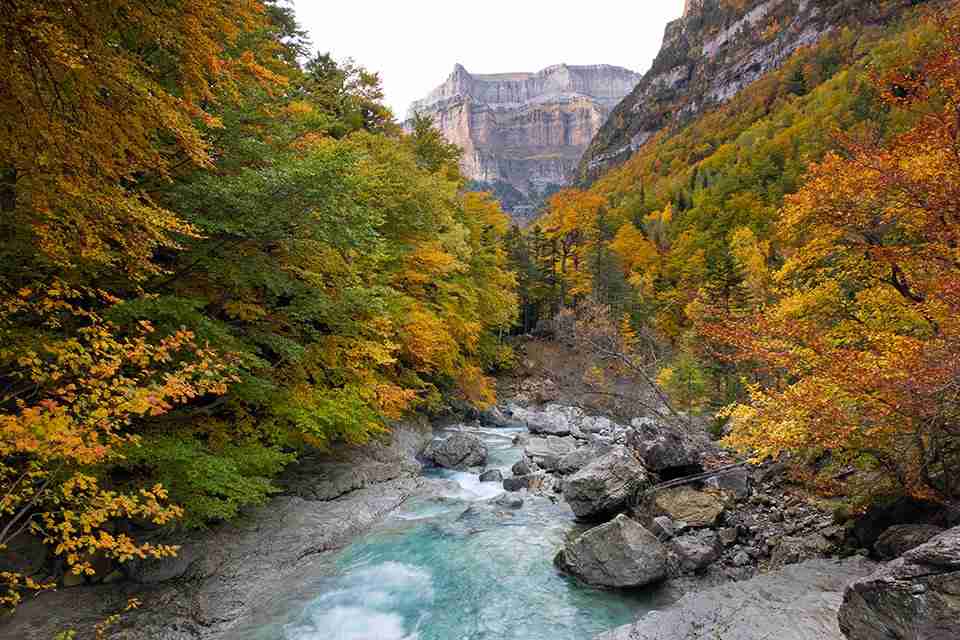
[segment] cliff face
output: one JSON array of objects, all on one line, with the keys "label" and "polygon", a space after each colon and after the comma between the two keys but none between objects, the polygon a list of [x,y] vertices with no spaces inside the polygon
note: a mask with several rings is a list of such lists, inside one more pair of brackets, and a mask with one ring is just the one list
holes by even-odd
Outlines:
[{"label": "cliff face", "polygon": [[641,76],[629,70],[612,66],[553,66],[536,73],[472,75],[458,63],[447,80],[424,99],[416,102],[410,107],[410,116],[417,113],[431,116],[445,138],[463,148],[462,170],[477,188],[494,190],[506,209],[522,222],[530,217],[545,196],[568,183],[584,151],[611,111],[633,88]]},{"label": "cliff face", "polygon": [[718,0],[686,0],[683,17],[667,25],[661,50],[652,67],[635,88],[614,110],[587,149],[577,171],[580,183],[590,183],[609,168],[625,161],[650,138],[663,129],[685,124],[709,108],[726,102],[748,85],[783,64],[798,48],[815,43],[824,35],[844,24],[882,20],[912,0]]}]

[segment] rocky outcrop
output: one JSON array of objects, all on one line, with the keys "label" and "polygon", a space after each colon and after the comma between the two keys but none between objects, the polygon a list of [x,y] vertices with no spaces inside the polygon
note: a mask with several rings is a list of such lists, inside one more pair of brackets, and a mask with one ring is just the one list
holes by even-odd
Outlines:
[{"label": "rocky outcrop", "polygon": [[920,640],[952,640],[960,637],[960,526],[941,534],[926,543],[907,552],[901,557],[887,564],[871,575],[854,582],[847,588],[839,615],[839,625],[849,640],[874,640],[885,638]]},{"label": "rocky outcrop", "polygon": [[623,515],[619,515],[612,521],[589,530],[567,544],[557,556],[555,561],[558,567],[593,585],[618,588],[639,587],[661,581],[667,577],[667,551],[657,538],[638,523]]},{"label": "rocky outcrop", "polygon": [[935,525],[918,524],[920,525],[895,525],[886,530],[878,539],[874,547],[878,556],[885,559],[895,559],[912,549],[924,544],[944,531],[944,529]]},{"label": "rocky outcrop", "polygon": [[625,446],[615,446],[609,452],[593,461],[576,473],[570,476],[562,483],[562,495],[578,518],[593,519],[612,514],[626,507],[629,500],[650,482],[647,472],[633,454]]},{"label": "rocky outcrop", "polygon": [[486,444],[476,435],[465,433],[455,433],[442,440],[434,440],[427,448],[423,455],[428,460],[441,467],[459,470],[464,470],[485,464],[488,453]]},{"label": "rocky outcrop", "polygon": [[[719,638],[733,640],[844,640],[836,620],[846,584],[871,572],[877,565],[858,557],[840,562],[831,560],[812,560],[740,582],[732,582],[684,596],[668,609],[648,614],[635,623],[598,636],[594,640],[690,640]],[[875,640],[892,636],[871,636]]]},{"label": "rocky outcrop", "polygon": [[495,191],[506,209],[521,219],[529,218],[546,195],[567,184],[584,150],[616,104],[633,89],[640,75],[626,69],[607,65],[587,66],[555,65],[538,72],[485,75],[471,74],[459,63],[447,80],[429,95],[411,106],[410,117],[417,113],[430,116],[445,138],[463,149],[462,168],[465,175],[479,189]]},{"label": "rocky outcrop", "polygon": [[688,0],[682,17],[666,26],[662,47],[652,66],[629,95],[616,108],[590,144],[579,166],[578,179],[589,183],[611,167],[622,163],[661,130],[679,127],[716,105],[727,102],[747,86],[780,66],[799,48],[813,44],[832,31],[846,24],[878,21],[906,6],[917,4],[917,0],[895,0],[891,2],[864,2],[856,0],[745,0],[738,2],[719,0]]}]

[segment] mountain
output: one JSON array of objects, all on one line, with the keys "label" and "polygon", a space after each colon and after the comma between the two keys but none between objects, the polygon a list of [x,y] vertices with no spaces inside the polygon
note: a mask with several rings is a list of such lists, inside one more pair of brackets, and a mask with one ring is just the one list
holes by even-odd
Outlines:
[{"label": "mountain", "polygon": [[748,86],[781,66],[800,48],[815,44],[825,35],[845,25],[881,22],[891,14],[914,2],[846,0],[686,0],[683,16],[666,27],[662,48],[652,66],[629,95],[617,106],[590,144],[577,169],[578,181],[589,184],[611,167],[621,164],[661,130],[680,128],[712,108],[727,102]]},{"label": "mountain", "polygon": [[430,116],[445,138],[463,148],[462,169],[474,188],[493,191],[507,210],[521,221],[529,219],[547,195],[567,184],[587,146],[615,106],[633,89],[642,76],[627,69],[606,65],[585,66],[555,65],[534,73],[472,74],[458,63],[447,80],[426,97],[411,105],[409,118],[416,113]]}]

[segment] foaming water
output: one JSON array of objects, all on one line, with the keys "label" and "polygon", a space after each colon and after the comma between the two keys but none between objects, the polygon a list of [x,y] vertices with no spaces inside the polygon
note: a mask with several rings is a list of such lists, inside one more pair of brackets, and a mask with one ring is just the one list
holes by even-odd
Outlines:
[{"label": "foaming water", "polygon": [[[448,495],[413,503],[344,550],[337,558],[335,572],[316,587],[316,596],[295,620],[282,628],[282,640],[580,640],[629,622],[658,603],[652,595],[609,592],[586,588],[556,572],[551,559],[575,525],[569,509],[543,498],[528,498],[520,510],[498,506],[491,499],[503,492],[499,483],[480,483],[477,474],[434,469],[430,474],[457,483]],[[500,435],[481,434],[491,448],[491,466],[508,469],[521,453]]]}]

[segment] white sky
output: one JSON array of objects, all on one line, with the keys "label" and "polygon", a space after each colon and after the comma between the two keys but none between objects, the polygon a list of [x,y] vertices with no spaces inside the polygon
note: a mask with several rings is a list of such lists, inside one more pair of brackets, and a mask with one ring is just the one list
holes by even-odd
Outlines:
[{"label": "white sky", "polygon": [[533,72],[554,64],[613,64],[644,73],[658,52],[666,23],[681,16],[684,0],[479,0],[469,3],[446,0],[293,0],[299,22],[309,31],[315,51],[330,52],[336,59],[353,58],[357,63],[381,74],[388,104],[401,119],[412,101],[423,97],[446,79],[457,62],[473,73]]}]

